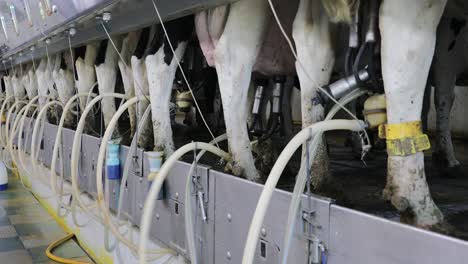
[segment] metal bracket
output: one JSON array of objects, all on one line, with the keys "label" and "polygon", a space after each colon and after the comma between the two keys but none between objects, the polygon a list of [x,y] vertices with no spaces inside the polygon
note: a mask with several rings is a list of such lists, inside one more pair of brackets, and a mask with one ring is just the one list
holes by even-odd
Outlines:
[{"label": "metal bracket", "polygon": [[134,175],[139,177],[143,177],[141,165],[141,161],[139,160],[139,156],[138,156],[136,151],[129,150],[132,152],[132,161],[133,165],[132,168]]}]

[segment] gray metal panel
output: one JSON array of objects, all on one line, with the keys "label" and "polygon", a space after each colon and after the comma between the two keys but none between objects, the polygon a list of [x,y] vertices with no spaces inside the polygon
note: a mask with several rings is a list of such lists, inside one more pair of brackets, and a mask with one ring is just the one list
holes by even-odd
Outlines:
[{"label": "gray metal panel", "polygon": [[[75,0],[71,1],[51,0],[58,8],[58,12],[47,17],[43,21],[36,8],[32,11],[35,23],[32,29],[25,24],[25,14],[19,14],[20,26],[20,35],[13,34],[13,26],[9,23],[8,30],[11,39],[6,43],[8,50],[2,58],[14,57],[12,63],[16,64],[31,60],[31,54],[35,59],[45,57],[45,44],[42,40],[48,37],[52,37],[48,50],[50,54],[68,49],[68,37],[61,33],[68,28],[71,23],[75,24],[78,30],[76,36],[72,38],[72,45],[76,46],[97,39],[106,38],[104,31],[94,18],[98,14],[107,11],[112,11],[112,19],[108,24],[113,34],[128,32],[157,22],[155,12],[151,1],[145,0],[120,1],[112,0]],[[156,2],[164,21],[194,13],[201,10],[229,3],[236,0],[165,0]],[[21,0],[15,0],[16,11],[23,10],[24,6]],[[36,45],[36,50],[31,53],[28,49],[32,44]],[[5,43],[4,34],[0,34],[0,43]],[[5,9],[7,20],[11,21],[9,11]],[[23,57],[18,55],[19,51],[23,51]],[[0,6],[7,0],[0,0]],[[30,3],[35,2],[37,8],[37,1],[29,0]],[[118,4],[107,6],[114,2]],[[7,68],[12,64],[7,62]]]},{"label": "gray metal panel", "polygon": [[71,154],[74,136],[75,135],[75,131],[69,129],[63,128],[62,132],[63,146],[63,154],[64,174],[65,172],[64,178],[70,180],[71,160]]},{"label": "gray metal panel", "polygon": [[43,133],[39,133],[41,132],[39,130],[37,136],[38,138],[36,140],[37,144],[39,144],[38,149],[39,147],[38,160],[40,163],[44,163],[45,161],[45,156],[46,152],[45,147],[46,144],[45,139],[45,132],[47,128],[47,121],[42,121],[41,127],[42,125],[43,127]]},{"label": "gray metal panel", "polygon": [[[157,201],[153,215],[153,223],[150,236],[170,246],[189,259],[189,256],[186,247],[185,222],[184,224],[185,210],[185,184],[190,165],[184,162],[177,162],[174,166],[166,179],[165,183],[166,199]],[[199,258],[201,263],[213,263],[214,249],[214,217],[215,203],[214,196],[210,194],[214,189],[214,182],[209,175],[209,170],[206,166],[199,165],[197,168],[197,175],[202,188],[204,204],[203,205],[207,218],[206,223],[202,219],[202,214],[200,204],[194,193],[188,195],[192,195],[194,227]],[[145,166],[145,176],[148,171],[147,166]]]},{"label": "gray metal panel", "polygon": [[130,171],[129,178],[129,188],[133,188],[133,196],[131,205],[132,221],[133,224],[138,225],[140,224],[142,210],[149,184],[146,177],[143,177],[143,150],[137,148],[135,152],[131,151],[130,153],[135,157],[132,159],[133,167]]},{"label": "gray metal panel", "polygon": [[31,150],[31,144],[33,129],[35,124],[35,120],[34,118],[30,118],[28,117],[25,122],[24,127],[25,139],[26,139],[23,144],[24,144],[24,148],[28,154]]},{"label": "gray metal panel", "polygon": [[[28,117],[25,117],[24,120],[25,121],[24,125],[24,129],[22,134],[20,135],[22,143],[22,150],[26,151],[25,150],[25,144],[27,141],[27,137],[26,139],[28,128],[27,126],[29,119]],[[21,123],[21,121],[18,125],[18,134],[20,129]]]},{"label": "gray metal panel", "polygon": [[45,123],[44,134],[44,157],[43,161],[45,166],[49,167],[51,166],[51,162],[55,140],[57,132],[57,126],[49,123]]},{"label": "gray metal panel", "polygon": [[46,150],[47,140],[46,135],[48,127],[48,123],[47,121],[43,121],[41,125],[43,126],[43,128],[42,133],[37,133],[38,137],[36,141],[40,150],[39,153],[38,159],[41,163],[45,165],[46,161],[47,148]]},{"label": "gray metal panel", "polygon": [[437,263],[466,263],[468,259],[468,242],[445,236],[410,226],[401,224],[353,210],[334,205],[331,208],[330,243],[328,260],[330,264],[360,263],[361,264],[371,263],[388,264],[403,264],[422,263],[426,264]]},{"label": "gray metal panel", "polygon": [[[214,195],[215,191],[215,179],[211,175],[211,170],[207,167],[202,166],[204,165],[198,165],[197,174],[200,178],[200,181],[203,187],[204,197],[204,208],[206,213],[207,221],[203,221],[201,208],[198,198],[194,193],[190,194],[192,197],[192,202],[194,225],[195,237],[195,241],[197,249],[197,253],[200,263],[214,263],[215,225],[215,204],[216,200]],[[187,172],[182,174],[181,180],[185,183],[185,182]],[[187,164],[187,169],[190,169],[190,164]]]},{"label": "gray metal panel", "polygon": [[89,135],[83,134],[82,139],[81,154],[80,161],[79,184],[79,188],[83,191],[87,192],[91,194],[96,193],[96,184],[95,175],[96,161],[98,154],[100,141],[96,138]]},{"label": "gray metal panel", "polygon": [[[141,167],[135,165],[132,160],[132,162],[128,165],[132,167],[129,168],[129,174],[127,180],[124,196],[123,195],[122,209],[121,209],[131,220],[132,214],[132,204],[134,204],[134,187],[135,181],[137,177],[135,175],[135,168],[137,171],[141,169]],[[124,145],[121,151],[121,161],[124,163],[121,163],[125,165],[125,160],[128,154],[130,154],[130,148]],[[124,166],[123,168],[122,166],[122,172],[123,170]]]},{"label": "gray metal panel", "polygon": [[[226,174],[214,171],[210,171],[210,175],[215,178],[216,183],[215,187],[216,205],[216,219],[215,224],[216,228],[215,239],[215,258],[214,263],[240,263],[243,252],[248,230],[263,186]],[[265,235],[262,235],[259,242],[259,247],[261,242],[266,244],[266,258],[260,257],[258,247],[255,263],[279,263],[280,251],[283,242],[289,204],[291,199],[291,194],[280,190],[276,190],[273,195],[265,218],[264,225]],[[311,208],[319,217],[315,218],[316,225],[322,227],[314,232],[322,241],[326,242],[328,238],[329,209],[330,201],[315,197],[311,197]],[[293,238],[289,258],[290,263],[306,263],[307,256],[306,251],[307,241],[300,230],[302,219],[296,220],[301,222],[296,224],[297,229]]]},{"label": "gray metal panel", "polygon": [[[16,114],[12,114],[11,117],[11,125],[8,136],[12,135],[11,134],[11,129],[13,126],[15,122],[16,118]],[[17,145],[18,143],[18,136],[16,136],[11,140],[13,141],[13,145]],[[16,132],[18,133],[18,128]]]}]

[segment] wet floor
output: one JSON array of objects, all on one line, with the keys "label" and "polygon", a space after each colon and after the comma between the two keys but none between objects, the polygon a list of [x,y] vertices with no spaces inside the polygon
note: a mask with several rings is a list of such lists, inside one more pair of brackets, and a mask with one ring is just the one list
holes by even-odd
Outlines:
[{"label": "wet floor", "polygon": [[[5,191],[0,191],[0,263],[18,264],[39,263],[58,263],[48,259],[45,253],[47,246],[51,243],[65,236],[67,234],[39,203],[37,199],[28,191],[24,188],[15,176],[10,175],[9,180],[9,189]],[[57,256],[83,262],[94,263],[74,240],[70,240],[52,252]]]},{"label": "wet floor", "polygon": [[[399,222],[399,215],[389,202],[382,199],[382,191],[386,183],[386,162],[387,156],[385,150],[374,150],[366,160],[366,165],[352,154],[350,148],[344,147],[344,135],[333,135],[328,137],[330,151],[331,167],[333,186],[327,191],[326,195],[336,199],[338,203],[348,207],[394,220]],[[425,152],[425,167],[426,175],[432,197],[443,213],[449,228],[449,235],[468,240],[468,140],[455,139],[454,144],[457,158],[463,166],[463,172],[455,178],[447,178],[445,173],[436,167],[433,161],[431,151]]]}]

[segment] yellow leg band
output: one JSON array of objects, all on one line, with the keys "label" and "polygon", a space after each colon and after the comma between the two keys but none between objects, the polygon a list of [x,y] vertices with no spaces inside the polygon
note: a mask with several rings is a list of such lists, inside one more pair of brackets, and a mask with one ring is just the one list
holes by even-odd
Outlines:
[{"label": "yellow leg band", "polygon": [[395,124],[387,124],[379,126],[379,138],[386,138],[387,146],[387,152],[389,156],[406,156],[414,154],[431,148],[429,139],[427,135],[422,133],[421,121],[414,121],[412,122],[403,123]]}]

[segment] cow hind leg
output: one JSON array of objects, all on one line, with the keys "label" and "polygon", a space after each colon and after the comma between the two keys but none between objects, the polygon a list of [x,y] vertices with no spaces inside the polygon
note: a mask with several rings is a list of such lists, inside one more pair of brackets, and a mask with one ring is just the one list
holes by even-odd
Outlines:
[{"label": "cow hind leg", "polygon": [[248,105],[247,98],[251,77],[251,72],[260,48],[266,29],[269,12],[266,1],[260,0],[244,0],[231,5],[228,19],[223,33],[215,47],[214,56],[214,62],[217,72],[219,85],[223,108],[229,147],[233,158],[234,164],[232,172],[237,175],[244,175],[247,179],[259,182],[260,178],[255,166],[250,144],[247,127]]},{"label": "cow hind leg", "polygon": [[451,71],[445,72],[437,67],[437,63],[434,66],[434,77],[435,95],[434,99],[436,111],[436,134],[435,151],[433,154],[433,160],[437,166],[441,169],[441,176],[451,178],[458,177],[463,175],[463,169],[459,161],[456,159],[451,136],[450,115],[455,97],[454,92],[456,78],[455,74],[455,70]]},{"label": "cow hind leg", "polygon": [[[380,27],[382,39],[382,70],[387,101],[387,115],[389,125],[421,120],[421,115],[425,81],[420,81],[427,79],[436,41],[436,29],[445,5],[445,0],[417,0],[413,1],[393,0],[394,1],[383,1],[380,12]],[[384,193],[384,197],[389,200],[402,214],[402,220],[423,227],[429,227],[439,223],[443,220],[443,215],[432,199],[426,179],[424,168],[424,156],[422,152],[401,156],[388,156],[388,168],[387,183]]]},{"label": "cow hind leg", "polygon": [[[320,104],[314,104],[314,99],[317,95],[318,89],[317,85],[325,85],[329,83],[335,59],[331,43],[328,18],[325,13],[319,0],[301,0],[299,6],[298,12],[294,21],[293,28],[293,37],[296,45],[298,58],[306,69],[304,69],[296,62],[297,71],[301,88],[301,97],[302,127],[304,128],[323,120],[324,116],[324,106]],[[312,164],[312,184],[315,189],[322,189],[328,178],[328,169],[329,161],[324,136],[317,149],[314,161],[308,164]],[[306,150],[303,146],[301,167],[298,174],[306,173]],[[304,70],[308,71],[307,76]],[[308,76],[314,80],[312,82]]]},{"label": "cow hind leg", "polygon": [[[151,105],[154,139],[154,151],[163,151],[166,156],[170,156],[174,150],[174,145],[172,137],[172,130],[170,116],[170,100],[172,92],[172,87],[177,67],[177,63],[175,58],[172,58],[168,64],[165,60],[165,54],[164,43],[154,55],[147,56],[146,61],[147,74],[149,86],[149,92],[151,103]],[[186,41],[182,42],[179,42],[175,48],[175,55],[180,59],[184,53],[187,43]]]},{"label": "cow hind leg", "polygon": [[[131,63],[133,72],[134,80],[135,93],[138,98],[149,98],[149,92],[148,83],[146,75],[146,67],[143,59],[139,59],[134,55],[131,59]],[[145,122],[141,127],[142,131],[139,131],[140,135],[138,142],[138,146],[145,148],[152,147],[153,143],[153,134],[151,123],[151,119],[147,118]],[[149,101],[145,100],[141,100],[133,110],[136,116],[136,123],[140,123],[143,115],[150,103]]]}]

